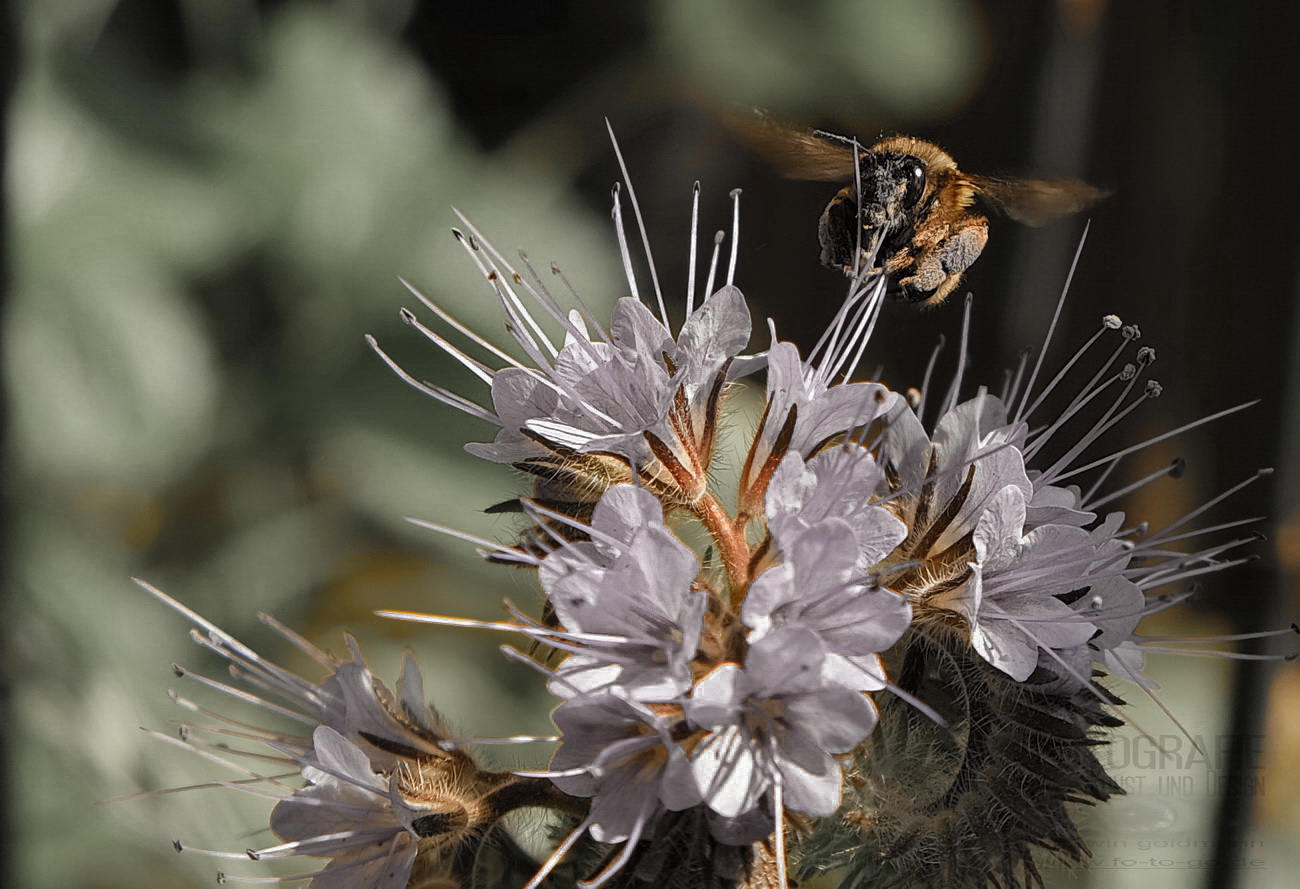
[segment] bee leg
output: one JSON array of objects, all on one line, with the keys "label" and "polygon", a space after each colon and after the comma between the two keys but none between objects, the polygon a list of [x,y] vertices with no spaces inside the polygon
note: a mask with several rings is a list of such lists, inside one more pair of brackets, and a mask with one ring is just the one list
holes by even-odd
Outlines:
[{"label": "bee leg", "polygon": [[969,217],[927,246],[916,256],[911,275],[898,281],[903,300],[933,305],[940,303],[957,287],[964,272],[978,257],[987,241],[987,219],[983,217]]},{"label": "bee leg", "polygon": [[938,259],[945,271],[950,274],[961,274],[979,257],[987,241],[987,219],[983,217],[972,217],[966,220],[937,246]]}]

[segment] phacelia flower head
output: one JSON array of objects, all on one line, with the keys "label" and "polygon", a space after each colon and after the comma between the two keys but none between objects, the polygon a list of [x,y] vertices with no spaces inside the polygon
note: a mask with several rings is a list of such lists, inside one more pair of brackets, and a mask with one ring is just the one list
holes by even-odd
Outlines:
[{"label": "phacelia flower head", "polygon": [[[238,852],[205,851],[175,840],[176,850],[247,862],[301,856],[328,860],[321,870],[286,879],[311,880],[312,889],[403,889],[415,881],[454,881],[466,878],[467,858],[508,812],[520,806],[545,804],[555,791],[549,782],[485,769],[457,744],[443,721],[425,700],[420,670],[408,651],[395,695],[371,674],[354,639],[348,638],[351,660],[336,659],[264,614],[263,620],[329,671],[323,680],[314,683],[278,666],[161,591],[141,582],[142,587],[204,630],[191,632],[196,643],[228,660],[231,675],[242,687],[228,685],[176,666],[175,675],[265,710],[268,722],[289,723],[295,730],[254,726],[225,716],[184,696],[172,694],[178,705],[218,722],[182,723],[179,738],[153,733],[159,739],[180,746],[230,770],[233,779],[217,783],[276,801],[268,824],[282,843]],[[221,882],[259,881],[236,874],[220,874]],[[243,765],[244,757],[259,766]]]},{"label": "phacelia flower head", "polygon": [[[534,867],[527,889],[571,883],[561,865],[584,877],[584,888],[654,882],[668,889],[787,885],[787,867],[803,878],[834,871],[844,889],[890,884],[972,887],[1041,885],[1034,850],[1076,863],[1090,854],[1067,806],[1122,793],[1094,753],[1124,711],[1111,682],[1125,679],[1150,692],[1144,657],[1172,640],[1138,635],[1139,621],[1187,597],[1169,588],[1236,563],[1237,539],[1185,553],[1173,546],[1196,535],[1184,528],[1221,497],[1155,533],[1112,507],[1129,490],[1181,471],[1181,464],[1112,491],[1105,484],[1124,457],[1179,430],[1097,457],[1101,439],[1161,389],[1143,376],[1156,356],[1113,317],[1041,388],[1042,362],[1021,366],[998,395],[955,378],[941,404],[901,396],[880,382],[856,379],[890,281],[867,261],[826,333],[807,355],[775,334],[768,352],[748,356],[751,316],[735,280],[735,251],[720,287],[716,248],[698,305],[694,249],[685,306],[668,308],[647,248],[653,288],[638,287],[616,190],[615,223],[631,295],[619,300],[607,326],[573,292],[568,309],[520,253],[520,272],[470,224],[458,237],[500,301],[505,328],[527,360],[517,360],[416,293],[444,325],[490,358],[480,362],[405,311],[403,317],[490,387],[491,407],[395,370],[429,396],[498,427],[494,441],[469,445],[471,454],[527,472],[535,486],[511,505],[526,525],[512,543],[419,523],[478,545],[487,558],[536,572],[540,599],[534,616],[512,605],[499,622],[384,610],[380,615],[438,625],[510,632],[530,643],[504,652],[539,675],[555,699],[556,736],[495,739],[503,743],[558,743],[545,770],[490,772],[467,754],[427,703],[412,659],[394,696],[373,679],[352,642],[352,661],[332,660],[292,635],[330,671],[316,684],[271,665],[184,608],[239,677],[284,700],[307,734],[252,734],[303,781],[279,794],[270,824],[285,843],[250,855],[311,854],[330,858],[315,886],[389,889],[457,884],[464,889],[509,889],[500,879],[464,872],[508,813],[522,807],[550,809],[554,850]],[[724,485],[719,430],[730,421],[728,388],[766,367],[762,410]],[[1049,400],[1074,385],[1063,411],[1045,417]]]}]

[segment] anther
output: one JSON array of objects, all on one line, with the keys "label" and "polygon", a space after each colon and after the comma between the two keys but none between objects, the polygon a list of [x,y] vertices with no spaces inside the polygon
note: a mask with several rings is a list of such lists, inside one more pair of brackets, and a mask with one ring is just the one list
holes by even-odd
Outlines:
[{"label": "anther", "polygon": [[1103,317],[1102,321],[1102,325],[1104,328],[1113,330],[1118,329],[1123,325],[1118,315],[1111,314]]},{"label": "anther", "polygon": [[1168,474],[1170,478],[1178,479],[1184,475],[1186,467],[1186,462],[1182,456],[1174,459],[1171,463]]},{"label": "anther", "polygon": [[1156,352],[1154,348],[1149,346],[1144,346],[1139,349],[1136,356],[1137,363],[1142,366],[1151,365],[1156,359]]},{"label": "anther", "polygon": [[1119,374],[1120,380],[1127,381],[1133,379],[1136,375],[1137,369],[1132,363],[1126,364]]},{"label": "anther", "polygon": [[413,312],[406,308],[402,308],[399,313],[403,322],[409,325],[414,325],[418,322]]},{"label": "anther", "polygon": [[1155,380],[1149,380],[1146,382],[1144,396],[1151,398],[1158,398],[1162,394],[1163,388],[1161,384]]},{"label": "anther", "polygon": [[1127,325],[1122,328],[1122,334],[1126,339],[1135,340],[1141,338],[1141,333],[1139,327],[1136,325]]},{"label": "anther", "polygon": [[186,670],[178,664],[173,663],[171,669],[175,676],[179,678],[183,678],[186,674]]},{"label": "anther", "polygon": [[260,855],[253,849],[250,848],[245,850],[245,854],[250,858],[250,860],[256,861],[260,861]]},{"label": "anther", "polygon": [[181,853],[184,851],[183,845],[179,839],[175,839],[173,842],[173,846],[176,852]]}]

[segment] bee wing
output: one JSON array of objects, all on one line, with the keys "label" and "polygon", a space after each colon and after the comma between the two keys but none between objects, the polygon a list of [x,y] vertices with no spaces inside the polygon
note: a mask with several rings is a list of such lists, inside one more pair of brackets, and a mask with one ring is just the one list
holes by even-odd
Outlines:
[{"label": "bee wing", "polygon": [[978,176],[968,176],[981,196],[996,209],[1012,219],[1031,226],[1039,226],[1065,215],[1081,211],[1093,205],[1111,194],[1111,190],[1098,188],[1077,180],[1004,179]]},{"label": "bee wing", "polygon": [[758,114],[724,114],[724,120],[729,129],[751,149],[762,156],[788,178],[831,181],[844,181],[854,177],[854,152],[851,140],[839,142],[825,138],[812,132],[774,121]]}]

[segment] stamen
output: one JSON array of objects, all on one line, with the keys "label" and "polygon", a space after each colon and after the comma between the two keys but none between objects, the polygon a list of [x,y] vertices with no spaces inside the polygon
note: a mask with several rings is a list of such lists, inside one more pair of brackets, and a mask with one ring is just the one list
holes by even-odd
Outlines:
[{"label": "stamen", "polygon": [[[844,371],[843,382],[847,382],[855,375],[881,314],[884,302],[884,291],[886,279],[882,276],[876,285],[875,290],[865,306],[862,314],[866,321],[865,327],[858,336],[858,345],[855,353]],[[873,378],[878,379],[880,375],[878,370]]]},{"label": "stamen", "polygon": [[739,199],[742,192],[741,188],[735,188],[730,193],[733,203],[733,231],[727,277],[727,285],[733,285],[738,255],[739,229],[740,222]]},{"label": "stamen", "polygon": [[714,245],[704,292],[703,297],[706,299],[714,293],[714,284],[718,265],[720,250],[720,246],[725,237],[725,232],[718,230],[714,236]]},{"label": "stamen", "polygon": [[[1110,320],[1115,316],[1107,316],[1103,321],[1102,325],[1076,352],[1061,368],[1049,383],[1025,412],[1022,418],[1026,422],[1068,373],[1106,332],[1115,328],[1110,325]],[[1102,365],[1089,383],[1080,388],[1076,400],[1092,389],[1127,345],[1127,340],[1114,351],[1109,360]]]},{"label": "stamen", "polygon": [[860,217],[862,202],[861,171],[861,150],[858,140],[856,136],[851,139],[854,161],[854,199],[859,211],[855,226],[854,279],[866,271],[861,268],[862,262],[862,240],[864,228]]},{"label": "stamen", "polygon": [[[1081,504],[1089,504],[1122,461],[1117,460],[1104,467],[1088,490],[1080,498],[1080,509],[1088,509]],[[1037,490],[1046,483],[1041,478],[1035,479],[1035,489]],[[1179,478],[1182,474],[1169,471],[1168,473],[1171,478]]]},{"label": "stamen", "polygon": [[617,239],[626,277],[632,298],[642,301],[637,284],[621,210],[621,183],[615,182],[611,189],[612,208],[611,217],[615,225]]},{"label": "stamen", "polygon": [[[317,720],[288,708],[275,704],[243,690],[225,684],[173,664],[173,671],[177,677],[188,677],[203,685],[243,701],[273,712],[300,723],[313,726],[317,724]],[[195,632],[192,638],[203,645],[202,636]]]},{"label": "stamen", "polygon": [[478,745],[510,745],[530,743],[553,743],[561,741],[562,737],[558,735],[540,736],[517,735],[505,737],[469,737],[445,739],[439,742],[439,746],[445,749],[452,749],[473,744]]},{"label": "stamen", "polygon": [[645,798],[640,812],[634,822],[628,837],[623,841],[622,846],[617,856],[598,874],[592,879],[579,881],[578,885],[584,889],[598,889],[619,873],[634,853],[642,835],[653,796]]},{"label": "stamen", "polygon": [[888,680],[882,680],[887,690],[922,713],[940,727],[947,728],[949,723],[935,710],[913,695]]},{"label": "stamen", "polygon": [[1258,556],[1252,555],[1236,559],[1210,563],[1200,567],[1166,575],[1162,574],[1153,574],[1137,584],[1143,591],[1156,588],[1205,574],[1218,572],[1237,565],[1250,563],[1258,560]]},{"label": "stamen", "polygon": [[957,356],[957,368],[948,393],[944,401],[943,412],[947,413],[954,409],[958,402],[964,371],[969,359],[968,346],[971,312],[974,297],[967,293],[964,304],[961,334]]},{"label": "stamen", "polygon": [[536,303],[550,314],[554,314],[546,299],[534,290],[492,244],[482,236],[468,219],[457,210],[457,215],[485,249],[486,253],[475,252],[471,255],[498,296],[508,320],[507,329],[518,343],[540,367],[549,366],[550,361],[543,353],[543,349],[552,359],[559,353],[557,348],[510,285],[511,280],[523,288]]},{"label": "stamen", "polygon": [[[1162,535],[1159,539],[1160,544],[1167,544],[1232,529],[1238,527],[1256,524],[1265,520],[1266,516],[1254,516],[1199,528],[1180,534],[1166,537]],[[1143,546],[1150,541],[1144,541]]]},{"label": "stamen", "polygon": [[775,840],[775,855],[778,870],[777,881],[777,889],[788,889],[788,881],[786,869],[786,861],[784,831],[783,783],[780,773],[774,770],[772,775],[773,785],[774,830]]},{"label": "stamen", "polygon": [[1157,480],[1167,477],[1177,477],[1181,475],[1185,467],[1185,463],[1181,458],[1177,458],[1168,465],[1122,488],[1118,489],[1095,501],[1089,502],[1079,508],[1088,511],[1094,511],[1099,507],[1109,502],[1126,496],[1140,489]]},{"label": "stamen", "polygon": [[560,770],[515,770],[511,773],[519,777],[548,779],[591,775],[593,769],[589,766],[580,766],[575,768]]},{"label": "stamen", "polygon": [[1005,405],[1010,406],[1016,401],[1027,365],[1029,356],[1033,350],[1025,348],[1020,351],[1016,369],[1007,390],[1001,399]]},{"label": "stamen", "polygon": [[333,669],[337,666],[334,659],[297,632],[291,629],[266,612],[259,612],[257,616],[260,622],[274,630],[295,647],[328,669]]},{"label": "stamen", "polygon": [[1133,453],[1135,453],[1194,428],[1217,420],[1258,404],[1257,399],[1212,414],[1129,447],[1056,476],[1054,481],[1058,483],[1063,480],[1069,478]]},{"label": "stamen", "polygon": [[1090,222],[1086,223],[1068,273],[1067,278],[1055,308],[1047,333],[1025,390],[1024,401],[1014,415],[1014,423],[1023,421],[1025,414],[1025,406],[1031,394],[1057,326],[1082,250],[1087,238]]},{"label": "stamen", "polygon": [[222,872],[218,872],[215,879],[218,884],[234,883],[255,884],[275,884],[308,880],[319,876],[319,872],[306,873],[288,876],[266,877],[259,877],[229,874]]},{"label": "stamen", "polygon": [[403,310],[402,318],[405,323],[414,328],[450,356],[469,370],[484,383],[490,387],[495,376],[495,372],[481,362],[473,358],[454,346],[444,338],[421,323],[413,314]]},{"label": "stamen", "polygon": [[535,567],[540,565],[541,560],[521,550],[498,543],[476,535],[436,523],[407,516],[407,521],[420,527],[463,540],[474,544],[485,550],[491,551],[500,557],[505,558]]},{"label": "stamen", "polygon": [[375,610],[374,614],[379,617],[412,622],[467,628],[488,629],[519,633],[527,636],[541,638],[545,641],[549,638],[570,640],[578,642],[603,643],[626,643],[630,641],[627,637],[608,634],[568,632],[544,627],[538,628],[505,622],[484,621],[465,618],[457,618],[425,613],[389,610]]},{"label": "stamen", "polygon": [[[266,780],[260,777],[256,777],[238,781],[212,781],[196,784],[158,789],[133,793],[95,801],[92,805],[108,805],[128,802],[141,799],[197,790],[220,788],[241,787],[247,784],[257,783]],[[273,777],[276,778],[288,778],[298,776],[298,771]]]},{"label": "stamen", "polygon": [[[418,300],[447,324],[473,342],[500,360],[512,366],[521,366],[514,358],[459,321],[404,278],[399,276],[399,280],[407,290],[415,296]],[[462,245],[466,245],[467,240],[461,231],[453,229],[453,234]],[[470,256],[483,267],[474,250],[467,247]]]},{"label": "stamen", "polygon": [[[552,273],[559,277],[578,309],[583,322],[595,330],[599,339],[608,342],[610,338],[608,332],[587,304],[578,293],[558,264],[552,262],[551,269]],[[588,337],[574,336],[577,340],[582,341]]]},{"label": "stamen", "polygon": [[[1075,460],[1106,432],[1120,422],[1147,399],[1149,393],[1144,393],[1121,410],[1121,406],[1136,384],[1137,378],[1133,365],[1127,365],[1120,378],[1127,383],[1100,418],[1058,459],[1041,474],[1047,479],[1057,479],[1061,471]],[[1084,398],[1075,409],[1066,411],[1042,434],[1035,436],[1034,442],[1025,449],[1026,459],[1030,459],[1038,453],[1048,440],[1097,395],[1104,391],[1115,378],[1111,378],[1106,384]]]},{"label": "stamen", "polygon": [[1192,649],[1155,646],[1144,646],[1144,651],[1175,654],[1186,656],[1215,658],[1230,660],[1253,661],[1290,660],[1294,658],[1295,654],[1285,655],[1276,655],[1235,652],[1226,652]]},{"label": "stamen", "polygon": [[[1193,747],[1203,758],[1208,759],[1208,754],[1184,725],[1154,692],[1147,684],[1143,683],[1129,666],[1120,657],[1116,657],[1112,660],[1118,664],[1132,682],[1139,686],[1180,731]],[[1171,754],[1160,747],[1163,757],[1168,758]]]},{"label": "stamen", "polygon": [[[1214,636],[1136,636],[1132,637],[1142,643],[1151,642],[1168,642],[1199,643],[1234,641],[1240,641],[1259,638],[1266,638],[1300,634],[1300,624],[1293,623],[1286,629]],[[1148,650],[1161,650],[1156,647]]]},{"label": "stamen", "polygon": [[1251,484],[1272,474],[1273,470],[1269,468],[1264,468],[1259,470],[1252,476],[1234,485],[1160,530],[1147,543],[1164,542],[1170,542],[1169,533],[1186,524],[1219,503]]},{"label": "stamen", "polygon": [[503,422],[495,413],[460,395],[436,385],[418,380],[410,375],[378,346],[374,336],[366,335],[365,340],[371,348],[397,376],[409,385],[429,396],[453,408],[497,426],[502,426]]},{"label": "stamen", "polygon": [[[641,237],[643,249],[647,260],[661,320],[665,328],[671,328],[658,278],[645,224],[626,165],[610,121],[606,118],[607,130],[619,165],[623,180],[627,187],[629,198]],[[620,241],[624,239],[620,231]],[[621,231],[621,219],[618,225]],[[630,270],[630,264],[626,267]]]},{"label": "stamen", "polygon": [[589,828],[593,822],[593,818],[588,816],[562,841],[522,889],[537,889],[577,841]]},{"label": "stamen", "polygon": [[[525,513],[536,521],[538,517],[549,518],[590,536],[593,541],[603,543],[622,552],[628,548],[628,543],[603,531],[577,519],[546,507],[536,501],[526,500],[523,502]],[[573,549],[569,552],[582,555],[582,550]]]},{"label": "stamen", "polygon": [[[692,186],[692,203],[689,248],[688,273],[686,308],[686,317],[690,318],[693,314],[695,309],[695,296],[696,274],[699,228],[700,183],[697,179]],[[702,298],[707,298],[708,294],[704,294]]]},{"label": "stamen", "polygon": [[924,421],[924,410],[927,397],[930,390],[930,383],[937,360],[945,345],[946,339],[944,335],[940,334],[927,362],[920,391],[920,398],[914,410],[918,418]]}]

